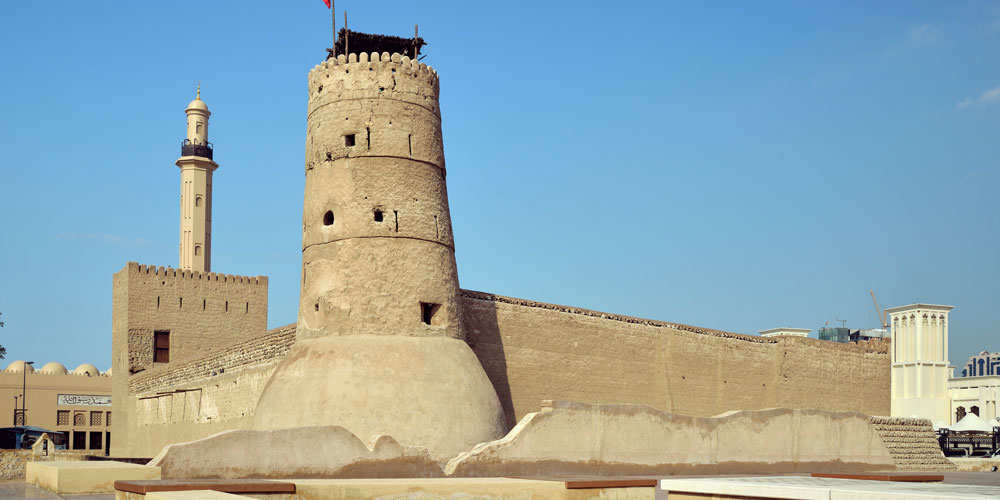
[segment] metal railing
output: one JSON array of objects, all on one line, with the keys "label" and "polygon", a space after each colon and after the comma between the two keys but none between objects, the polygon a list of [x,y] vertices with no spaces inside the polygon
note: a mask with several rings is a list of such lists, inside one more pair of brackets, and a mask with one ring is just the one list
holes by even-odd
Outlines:
[{"label": "metal railing", "polygon": [[182,140],[181,156],[195,156],[209,159],[213,159],[213,146],[211,142],[207,142],[204,144],[197,144],[192,142],[188,139]]},{"label": "metal railing", "polygon": [[968,433],[964,432],[956,433],[944,428],[940,429],[938,435],[938,441],[944,456],[953,456],[957,455],[968,456],[996,456],[1000,450],[1000,427],[994,427],[992,432]]}]

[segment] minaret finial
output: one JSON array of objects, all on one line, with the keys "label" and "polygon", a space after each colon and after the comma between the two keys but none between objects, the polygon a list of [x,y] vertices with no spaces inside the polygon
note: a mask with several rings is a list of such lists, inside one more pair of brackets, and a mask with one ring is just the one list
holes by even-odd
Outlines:
[{"label": "minaret finial", "polygon": [[198,83],[196,95],[196,99],[200,99],[200,80]]}]

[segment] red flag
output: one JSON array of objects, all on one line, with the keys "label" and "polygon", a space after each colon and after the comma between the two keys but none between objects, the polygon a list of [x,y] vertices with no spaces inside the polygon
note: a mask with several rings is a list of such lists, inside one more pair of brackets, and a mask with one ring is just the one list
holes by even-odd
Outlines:
[{"label": "red flag", "polygon": [[326,5],[328,8],[332,8],[330,0],[323,0]]}]

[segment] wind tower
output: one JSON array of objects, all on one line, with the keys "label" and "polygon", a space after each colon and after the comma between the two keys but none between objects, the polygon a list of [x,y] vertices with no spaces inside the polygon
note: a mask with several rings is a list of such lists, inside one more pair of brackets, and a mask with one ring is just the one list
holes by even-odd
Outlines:
[{"label": "wind tower", "polygon": [[[403,53],[418,55],[422,40],[349,32],[351,53],[330,58],[310,71],[306,143],[301,295],[295,345],[275,371],[258,401],[254,427],[260,430],[319,425],[340,425],[366,442],[385,433],[405,445],[425,446],[433,458],[445,459],[482,442],[497,439],[505,433],[503,412],[496,392],[466,340],[461,321],[459,287],[447,193],[437,72]],[[332,53],[347,47],[345,35]]]},{"label": "wind tower", "polygon": [[187,123],[187,137],[182,141],[181,156],[176,162],[181,171],[179,268],[194,271],[209,272],[211,268],[211,218],[212,196],[212,175],[219,165],[213,161],[213,146],[208,140],[208,122],[211,114],[206,105],[200,98],[200,82],[195,99],[186,107]]},{"label": "wind tower", "polygon": [[929,419],[936,424],[942,421],[946,425],[951,423],[951,403],[948,387],[949,370],[948,341],[949,337],[948,320],[953,306],[924,304],[913,304],[886,309],[891,326],[891,417],[908,417],[915,416]]}]

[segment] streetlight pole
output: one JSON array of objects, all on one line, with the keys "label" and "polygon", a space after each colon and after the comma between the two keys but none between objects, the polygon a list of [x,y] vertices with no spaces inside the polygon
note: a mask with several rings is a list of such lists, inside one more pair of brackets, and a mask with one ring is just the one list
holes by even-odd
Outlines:
[{"label": "streetlight pole", "polygon": [[27,426],[26,409],[26,375],[28,367],[34,363],[33,361],[28,361],[24,363],[23,370],[22,395],[22,426]]},{"label": "streetlight pole", "polygon": [[16,426],[17,424],[16,419],[18,402],[19,396],[15,395],[14,398],[13,418],[12,425]]}]

